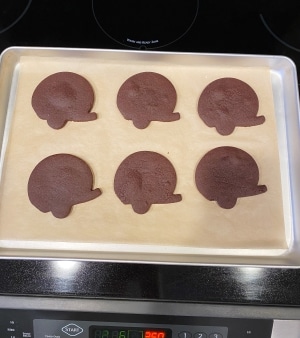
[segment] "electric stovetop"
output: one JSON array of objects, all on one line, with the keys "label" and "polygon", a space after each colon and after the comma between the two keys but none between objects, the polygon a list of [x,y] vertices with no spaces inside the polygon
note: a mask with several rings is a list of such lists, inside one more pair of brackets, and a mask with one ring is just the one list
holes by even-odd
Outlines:
[{"label": "electric stovetop", "polygon": [[[140,49],[160,51],[284,55],[292,59],[300,70],[300,13],[297,9],[297,5],[291,5],[286,1],[262,1],[258,4],[254,1],[243,2],[228,0],[151,1],[115,0],[106,1],[96,0],[20,0],[16,1],[2,0],[0,6],[0,51],[12,46],[64,47],[116,49]],[[75,262],[63,262],[56,260],[40,260],[36,259],[16,260],[1,259],[0,264],[0,295],[34,295],[53,296],[168,300],[173,301],[192,301],[210,303],[300,306],[300,271],[296,269],[237,266],[185,266],[83,261]]]}]

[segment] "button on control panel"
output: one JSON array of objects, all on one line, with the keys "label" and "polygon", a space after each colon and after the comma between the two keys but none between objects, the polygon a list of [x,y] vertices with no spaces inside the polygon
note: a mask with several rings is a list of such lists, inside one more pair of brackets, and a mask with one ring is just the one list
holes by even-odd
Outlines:
[{"label": "button on control panel", "polygon": [[[227,328],[222,328],[206,327],[208,328],[203,327],[200,332],[193,333],[189,331],[183,331],[178,334],[178,337],[181,338],[225,338],[227,335]],[[225,332],[225,336],[224,334]]]},{"label": "button on control panel", "polygon": [[194,334],[194,338],[207,338],[207,334],[203,332],[198,332]]},{"label": "button on control panel", "polygon": [[32,338],[34,337],[33,332],[32,325],[30,325],[30,322],[25,322],[23,318],[14,319],[14,317],[8,317],[5,313],[1,316],[1,312],[0,315],[2,318],[0,318],[0,337],[3,338]]},{"label": "button on control panel", "polygon": [[16,322],[14,320],[10,320],[6,329],[7,331],[7,336],[11,338],[16,338]]},{"label": "button on control panel", "polygon": [[17,333],[18,335],[17,328],[17,324],[15,320],[6,320],[1,324],[0,329],[0,337],[11,338],[17,338]]},{"label": "button on control panel", "polygon": [[223,338],[223,335],[222,334],[218,332],[215,332],[211,333],[208,337],[207,333],[203,332],[198,332],[194,334],[194,338]]}]

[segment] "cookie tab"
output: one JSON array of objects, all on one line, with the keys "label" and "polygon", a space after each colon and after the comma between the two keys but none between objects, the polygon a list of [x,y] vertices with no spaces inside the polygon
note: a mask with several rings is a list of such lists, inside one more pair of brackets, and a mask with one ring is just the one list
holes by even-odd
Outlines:
[{"label": "cookie tab", "polygon": [[125,204],[131,204],[134,211],[139,214],[144,214],[149,210],[152,204],[163,204],[179,202],[183,199],[180,194],[174,194],[175,186],[176,188],[177,179],[175,170],[167,158],[155,152],[147,151],[141,151],[129,155],[119,166],[115,175],[114,184],[114,190],[119,199]]},{"label": "cookie tab", "polygon": [[118,92],[117,99],[117,105],[124,118],[128,120],[132,120],[134,125],[138,128],[141,129],[147,128],[151,121],[172,122],[180,119],[179,113],[173,113],[177,100],[177,93],[172,83],[167,78],[160,74],[153,72],[143,72],[132,76],[123,83]]},{"label": "cookie tab", "polygon": [[233,208],[237,202],[237,198],[258,195],[267,191],[267,187],[264,185],[258,185],[259,179],[259,169],[254,159],[246,152],[238,148],[226,146],[213,149],[204,155],[197,166],[195,176],[196,185],[200,193],[207,199],[211,201],[216,201],[220,207],[227,209]]},{"label": "cookie tab", "polygon": [[45,213],[50,211],[56,218],[64,218],[68,216],[71,211],[73,205],[89,201],[101,195],[101,190],[97,188],[93,190],[93,176],[90,168],[84,161],[77,157],[69,154],[56,154],[48,157],[39,162],[32,172],[28,182],[28,196],[30,201],[36,208]]},{"label": "cookie tab", "polygon": [[58,72],[47,77],[38,84],[32,96],[32,106],[36,113],[41,119],[46,120],[49,126],[55,129],[61,129],[68,121],[81,122],[96,120],[97,116],[94,112],[90,113],[94,103],[94,92],[90,83],[82,76],[72,72]]},{"label": "cookie tab", "polygon": [[201,94],[198,103],[198,113],[200,117],[208,127],[215,127],[220,134],[225,136],[230,134],[234,131],[235,127],[248,127],[260,125],[265,122],[265,116],[257,116],[259,108],[259,100],[254,90],[247,83],[235,78],[220,78],[207,85]]}]

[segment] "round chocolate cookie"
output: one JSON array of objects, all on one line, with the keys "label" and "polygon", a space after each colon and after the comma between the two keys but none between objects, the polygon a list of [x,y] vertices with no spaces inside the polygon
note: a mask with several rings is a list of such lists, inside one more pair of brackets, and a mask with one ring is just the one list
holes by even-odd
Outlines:
[{"label": "round chocolate cookie", "polygon": [[195,176],[196,185],[200,193],[207,199],[211,201],[215,200],[221,208],[229,209],[234,207],[237,201],[237,198],[257,195],[267,191],[267,187],[264,185],[258,185],[259,177],[259,172],[258,167],[254,159],[246,152],[238,148],[226,146],[213,149],[204,155],[197,166]]},{"label": "round chocolate cookie", "polygon": [[176,105],[177,97],[176,91],[172,83],[167,78],[160,74],[153,72],[141,72],[129,78],[123,83],[118,92],[117,99],[117,105],[124,118],[128,120],[132,120],[135,126],[140,129],[144,129],[149,125],[151,121],[172,122],[180,119],[180,113],[173,113]]},{"label": "round chocolate cookie", "polygon": [[155,152],[147,151],[141,151],[129,155],[119,166],[115,175],[114,184],[115,193],[124,204],[131,204],[134,211],[139,214],[144,214],[149,210],[152,204],[164,204],[178,202],[182,200],[181,194],[173,194],[177,183],[177,179],[175,170],[167,158]]},{"label": "round chocolate cookie", "polygon": [[265,116],[257,116],[259,108],[259,100],[254,90],[247,83],[235,78],[220,78],[207,85],[201,94],[198,103],[198,113],[200,117],[208,127],[215,127],[221,135],[228,135],[232,133],[237,126],[248,127],[262,124],[265,120]]},{"label": "round chocolate cookie", "polygon": [[32,106],[36,113],[41,119],[46,120],[49,126],[55,129],[60,129],[69,121],[83,122],[88,121],[95,120],[97,117],[96,113],[90,113],[94,103],[94,92],[90,83],[83,76],[70,72],[58,72],[47,77],[38,84],[32,96]]},{"label": "round chocolate cookie", "polygon": [[92,190],[93,182],[93,176],[90,168],[84,161],[77,157],[69,154],[56,154],[48,157],[39,162],[32,172],[28,182],[28,195],[31,203],[41,211],[45,213],[50,211],[56,218],[64,218],[68,216],[73,205],[89,201],[101,195],[101,189]]}]

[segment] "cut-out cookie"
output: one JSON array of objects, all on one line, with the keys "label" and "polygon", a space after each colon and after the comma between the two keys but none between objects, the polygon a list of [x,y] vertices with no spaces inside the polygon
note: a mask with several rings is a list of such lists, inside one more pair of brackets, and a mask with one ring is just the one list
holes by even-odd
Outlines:
[{"label": "cut-out cookie", "polygon": [[265,116],[257,116],[259,108],[259,100],[254,90],[247,83],[235,78],[220,78],[207,85],[201,94],[198,103],[198,113],[200,117],[208,127],[215,127],[221,135],[228,135],[232,133],[236,127],[247,127],[256,126],[265,123]]},{"label": "cut-out cookie", "polygon": [[167,78],[160,74],[153,72],[143,72],[132,76],[123,83],[118,92],[117,99],[117,105],[124,118],[128,120],[132,120],[134,125],[138,128],[141,129],[147,128],[151,121],[172,122],[180,119],[180,113],[173,113],[176,105],[177,99],[176,91],[173,85]]},{"label": "cut-out cookie", "polygon": [[91,121],[97,119],[96,113],[90,112],[94,103],[94,92],[90,83],[82,76],[72,72],[58,72],[47,77],[38,84],[32,96],[32,106],[36,113],[41,119],[46,120],[49,126],[55,129],[60,129],[69,121],[80,122]]},{"label": "cut-out cookie", "polygon": [[147,151],[141,151],[129,155],[119,166],[115,175],[114,184],[115,193],[124,204],[131,204],[133,209],[136,213],[143,214],[149,210],[152,204],[164,204],[178,202],[182,200],[181,194],[174,194],[177,181],[176,173],[174,168],[170,161],[162,155],[155,152]]},{"label": "cut-out cookie", "polygon": [[237,202],[237,198],[258,195],[267,191],[267,187],[264,185],[258,185],[259,179],[259,169],[254,159],[246,152],[238,148],[226,146],[213,149],[204,155],[197,166],[195,176],[196,185],[200,193],[207,199],[211,201],[217,201],[220,207],[227,209],[233,208]]},{"label": "cut-out cookie", "polygon": [[98,188],[92,191],[93,185],[93,176],[91,170],[86,162],[75,156],[68,154],[56,154],[48,157],[39,162],[32,172],[28,182],[28,195],[31,203],[42,212],[46,213],[50,211],[56,218],[64,218],[68,216],[71,210],[73,205],[89,201],[101,195],[101,190]]}]

